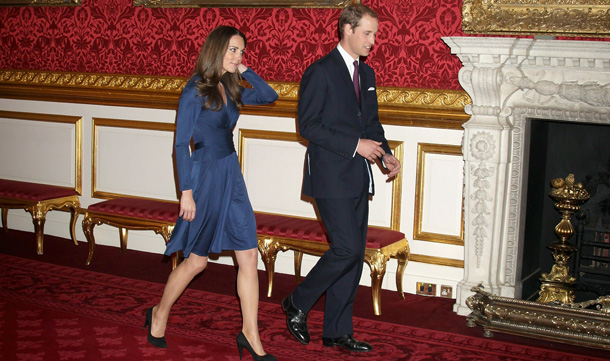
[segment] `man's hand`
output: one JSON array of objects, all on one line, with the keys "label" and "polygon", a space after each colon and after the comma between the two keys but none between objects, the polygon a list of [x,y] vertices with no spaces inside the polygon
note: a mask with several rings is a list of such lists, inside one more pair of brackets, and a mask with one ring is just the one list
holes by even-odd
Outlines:
[{"label": "man's hand", "polygon": [[384,153],[382,160],[384,163],[385,167],[390,171],[387,175],[389,179],[395,176],[399,173],[401,166],[399,160],[392,155],[388,153],[386,153],[385,155]]},{"label": "man's hand", "polygon": [[180,202],[180,206],[179,217],[183,218],[184,220],[189,222],[193,220],[195,216],[196,210],[196,205],[192,194],[192,190],[186,190],[182,192]]},{"label": "man's hand", "polygon": [[375,162],[375,160],[379,158],[385,154],[385,152],[381,146],[382,143],[369,139],[360,139],[356,152],[360,155],[371,162]]}]

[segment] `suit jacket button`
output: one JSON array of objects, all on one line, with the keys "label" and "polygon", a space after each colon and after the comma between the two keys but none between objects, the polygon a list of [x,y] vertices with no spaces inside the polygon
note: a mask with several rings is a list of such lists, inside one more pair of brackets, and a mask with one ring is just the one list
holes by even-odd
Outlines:
[{"label": "suit jacket button", "polygon": [[356,114],[360,117],[361,116],[361,112],[360,111]]}]

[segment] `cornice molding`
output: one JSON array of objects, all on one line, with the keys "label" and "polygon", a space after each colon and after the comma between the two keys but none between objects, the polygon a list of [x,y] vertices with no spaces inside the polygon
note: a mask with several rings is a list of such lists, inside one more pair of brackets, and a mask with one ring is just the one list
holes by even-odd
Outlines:
[{"label": "cornice molding", "polygon": [[[61,72],[1,69],[0,74],[0,97],[16,99],[77,103],[167,109],[176,109],[181,91],[189,79],[185,77]],[[377,92],[379,105],[380,120],[385,124],[453,129],[462,129],[462,124],[470,118],[464,111],[464,107],[472,102],[465,91],[452,90],[420,89],[389,87],[380,87]],[[279,98],[274,104],[263,106],[245,106],[242,113],[246,114],[278,116],[296,118],[297,109],[299,82],[279,82],[269,81],[270,86],[279,94]]]}]

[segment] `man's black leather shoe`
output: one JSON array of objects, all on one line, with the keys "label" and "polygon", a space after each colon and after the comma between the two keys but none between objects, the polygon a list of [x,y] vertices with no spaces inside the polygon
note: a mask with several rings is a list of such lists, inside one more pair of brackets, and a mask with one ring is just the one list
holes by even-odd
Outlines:
[{"label": "man's black leather shoe", "polygon": [[301,343],[305,345],[309,343],[310,339],[307,323],[307,315],[304,313],[293,304],[292,298],[292,294],[282,300],[282,308],[286,313],[287,319],[286,321],[287,327],[291,334]]},{"label": "man's black leather shoe", "polygon": [[363,341],[359,341],[355,339],[352,335],[345,335],[338,338],[327,338],[323,337],[323,345],[327,347],[341,346],[345,348],[350,351],[359,352],[365,352],[372,351],[372,346],[368,343]]}]

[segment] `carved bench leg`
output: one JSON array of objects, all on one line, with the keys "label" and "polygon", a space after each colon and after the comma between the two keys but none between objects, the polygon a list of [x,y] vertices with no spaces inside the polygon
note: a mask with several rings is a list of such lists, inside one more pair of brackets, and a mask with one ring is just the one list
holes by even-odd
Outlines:
[{"label": "carved bench leg", "polygon": [[409,250],[406,246],[404,249],[398,252],[396,256],[398,263],[397,271],[396,276],[396,284],[399,295],[404,300],[405,298],[402,286],[403,286],[403,276],[408,260],[409,254]]},{"label": "carved bench leg", "polygon": [[120,244],[121,255],[125,253],[127,248],[128,234],[128,230],[125,228],[119,228]]},{"label": "carved bench leg", "polygon": [[78,242],[76,238],[76,232],[75,232],[78,215],[78,211],[76,207],[71,205],[70,209],[71,213],[70,226],[70,234],[73,241],[75,245],[78,245]]},{"label": "carved bench leg", "polygon": [[294,266],[296,282],[299,283],[301,282],[301,269],[303,254],[303,252],[294,250]]},{"label": "carved bench leg", "polygon": [[386,267],[389,257],[380,252],[377,252],[373,254],[365,254],[365,262],[369,265],[371,272],[371,282],[373,305],[375,315],[381,315],[380,303],[381,293],[381,287],[386,271]]},{"label": "carved bench leg", "polygon": [[44,232],[44,226],[46,219],[47,207],[39,203],[29,207],[25,210],[32,214],[37,247],[37,254],[42,256],[43,252]]},{"label": "carved bench leg", "polygon": [[279,243],[272,238],[258,238],[258,247],[263,261],[265,266],[268,283],[268,288],[267,297],[271,297],[273,289],[274,269],[274,264],[276,260],[276,256],[280,249]]},{"label": "carved bench leg", "polygon": [[93,255],[95,248],[95,242],[93,230],[95,224],[86,213],[82,224],[83,231],[86,237],[89,247],[89,251],[87,260],[85,265],[90,265]]}]

